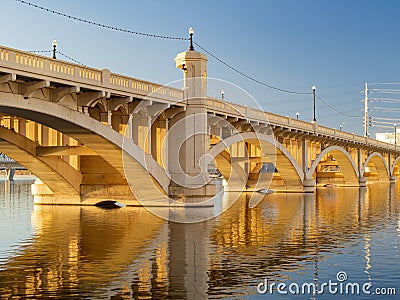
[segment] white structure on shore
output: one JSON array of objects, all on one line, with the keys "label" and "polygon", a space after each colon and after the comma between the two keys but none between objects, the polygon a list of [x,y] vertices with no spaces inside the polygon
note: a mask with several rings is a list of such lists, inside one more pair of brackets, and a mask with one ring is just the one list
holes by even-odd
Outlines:
[{"label": "white structure on shore", "polygon": [[396,142],[395,140],[395,136],[394,132],[388,132],[380,133],[376,133],[376,140],[377,140],[388,143],[393,144],[398,144],[400,141],[400,133],[397,129],[396,131]]}]

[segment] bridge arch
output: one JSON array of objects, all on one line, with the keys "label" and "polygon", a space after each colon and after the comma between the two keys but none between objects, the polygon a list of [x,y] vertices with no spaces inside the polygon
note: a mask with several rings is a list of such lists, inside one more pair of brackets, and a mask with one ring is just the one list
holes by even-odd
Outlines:
[{"label": "bridge arch", "polygon": [[379,182],[380,181],[389,181],[390,177],[390,171],[384,158],[381,154],[377,152],[373,152],[373,153],[369,155],[364,164],[361,171],[361,177],[365,177],[366,168],[368,167],[368,164],[373,163],[377,172]]},{"label": "bridge arch", "polygon": [[[154,197],[159,197],[160,193],[168,191],[170,180],[164,169],[140,148],[132,142],[126,141],[122,135],[114,130],[110,127],[103,124],[91,117],[75,110],[53,103],[36,98],[25,99],[22,95],[0,92],[0,112],[33,121],[61,132],[78,141],[95,152],[103,159],[111,165],[115,172],[121,179],[126,181],[122,151],[132,157],[130,164],[130,168],[135,171],[140,178],[148,178],[149,182],[151,181],[148,175],[149,172],[163,190],[154,191]],[[151,196],[150,187],[147,191]],[[154,183],[149,186],[153,187]]]},{"label": "bridge arch", "polygon": [[254,145],[259,145],[262,152],[267,157],[272,155],[275,156],[275,165],[281,175],[287,189],[297,189],[295,190],[303,189],[303,174],[301,169],[293,157],[288,150],[271,136],[259,133],[251,132],[241,132],[243,133],[238,133],[224,139],[209,150],[209,154],[214,157],[225,150],[228,147],[239,142],[245,141]]},{"label": "bridge arch", "polygon": [[344,148],[337,146],[330,146],[321,151],[321,152],[316,159],[312,164],[307,174],[307,179],[311,179],[318,165],[324,157],[324,156],[328,154],[332,154],[332,155],[338,163],[340,167],[344,177],[344,181],[346,185],[358,185],[359,172],[358,171],[355,163],[350,155]]}]

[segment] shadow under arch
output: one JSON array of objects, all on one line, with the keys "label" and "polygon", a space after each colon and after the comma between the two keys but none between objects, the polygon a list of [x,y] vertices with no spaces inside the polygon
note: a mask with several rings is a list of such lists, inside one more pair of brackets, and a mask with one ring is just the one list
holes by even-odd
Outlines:
[{"label": "shadow under arch", "polygon": [[[220,153],[214,158],[218,169],[221,174],[229,184],[229,190],[236,191],[241,190],[241,183],[247,177],[243,169],[240,165],[236,163],[232,163],[231,157],[228,151],[225,150]],[[236,172],[236,176],[232,176],[232,171]]]},{"label": "shadow under arch", "polygon": [[358,186],[358,182],[359,174],[355,163],[349,154],[344,148],[337,146],[330,146],[323,150],[312,164],[307,174],[307,179],[311,179],[319,163],[320,163],[324,156],[330,153],[335,159],[338,163],[344,176],[344,180],[346,185],[353,185]]},{"label": "shadow under arch", "polygon": [[396,158],[393,163],[390,167],[390,176],[396,176],[394,177],[400,176],[400,156]]},{"label": "shadow under arch", "polygon": [[[231,154],[225,149],[215,156],[214,158],[216,165],[216,167],[226,181],[229,182],[229,190],[234,191],[242,191],[243,183],[246,178],[245,170],[237,163],[232,163]],[[217,143],[221,141],[220,137],[213,135],[211,135],[213,139],[217,141]],[[233,170],[235,174],[232,173]]]},{"label": "shadow under arch", "polygon": [[369,155],[364,164],[361,171],[360,177],[364,177],[365,171],[368,166],[369,163],[373,163],[376,169],[379,181],[389,181],[390,177],[389,171],[390,173],[390,171],[384,158],[381,154],[377,152],[373,152],[373,153]]},{"label": "shadow under arch", "polygon": [[301,169],[288,150],[271,136],[264,134],[252,132],[241,132],[243,133],[238,133],[226,138],[210,149],[208,153],[214,157],[215,157],[227,148],[236,143],[245,141],[254,145],[259,146],[262,153],[266,156],[273,156],[274,164],[278,170],[285,184],[287,190],[303,190],[303,174]]},{"label": "shadow under arch", "polygon": [[133,142],[127,142],[121,134],[91,117],[72,109],[58,104],[32,97],[26,100],[22,95],[0,92],[0,112],[14,116],[30,120],[54,129],[67,135],[82,143],[84,145],[94,151],[113,167],[116,173],[120,175],[123,180],[126,180],[122,155],[122,149],[130,158],[130,165],[131,171],[137,173],[137,177],[148,178],[150,174],[159,184],[163,191],[158,190],[154,185],[145,188],[148,194],[157,189],[153,192],[158,195],[168,190],[170,180],[164,169],[160,165]]}]

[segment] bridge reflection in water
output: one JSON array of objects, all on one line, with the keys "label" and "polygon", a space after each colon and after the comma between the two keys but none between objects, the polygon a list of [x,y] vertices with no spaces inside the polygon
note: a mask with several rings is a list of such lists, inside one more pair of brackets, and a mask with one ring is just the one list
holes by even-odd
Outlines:
[{"label": "bridge reflection in water", "polygon": [[[31,206],[29,197],[19,199],[32,209],[31,221],[34,229],[33,237],[20,243],[19,248],[6,260],[0,261],[0,294],[5,297],[60,297],[79,298],[83,297],[121,299],[178,298],[200,299],[215,295],[229,297],[256,293],[255,286],[261,279],[270,276],[275,279],[306,278],[306,281],[319,280],[327,271],[320,268],[329,257],[337,256],[336,264],[342,264],[361,280],[372,276],[370,272],[373,262],[371,248],[374,244],[372,234],[400,219],[399,187],[376,184],[364,189],[354,188],[319,188],[316,194],[269,194],[255,209],[248,208],[251,194],[244,194],[227,212],[215,219],[197,224],[177,224],[160,219],[142,208],[130,207],[118,210],[104,210],[93,207],[61,206]],[[15,197],[28,185],[1,183],[4,193],[12,190],[11,198]],[[2,199],[1,210],[12,215],[17,204],[7,196]],[[352,247],[358,251],[340,258],[339,254]],[[3,225],[1,232],[12,229]],[[335,268],[328,276],[337,273]],[[350,267],[347,260],[351,260]]]}]

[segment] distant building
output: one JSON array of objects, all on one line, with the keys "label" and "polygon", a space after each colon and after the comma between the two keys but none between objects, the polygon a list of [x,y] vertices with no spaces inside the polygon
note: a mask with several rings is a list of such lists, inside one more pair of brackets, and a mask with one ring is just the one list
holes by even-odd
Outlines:
[{"label": "distant building", "polygon": [[[376,140],[382,141],[388,143],[394,144],[395,142],[395,137],[394,132],[386,132],[384,133],[376,133]],[[399,144],[400,142],[400,132],[398,131],[396,131],[397,138],[396,139],[397,144]]]}]

